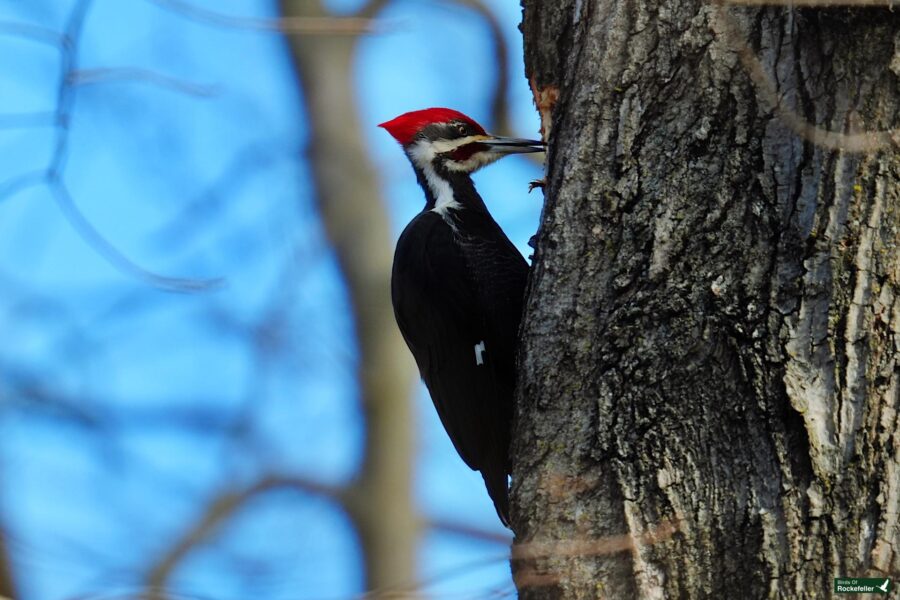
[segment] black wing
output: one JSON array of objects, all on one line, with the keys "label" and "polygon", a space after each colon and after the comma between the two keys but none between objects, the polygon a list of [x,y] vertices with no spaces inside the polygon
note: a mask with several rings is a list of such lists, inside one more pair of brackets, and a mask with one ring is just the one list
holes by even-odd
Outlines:
[{"label": "black wing", "polygon": [[401,331],[414,356],[441,420],[457,451],[469,467],[481,471],[504,523],[508,512],[506,497],[515,374],[516,342],[528,269],[527,264],[489,215],[470,214],[458,234],[437,213],[426,211],[417,216],[402,233],[396,250],[392,280],[392,292],[395,314]]}]

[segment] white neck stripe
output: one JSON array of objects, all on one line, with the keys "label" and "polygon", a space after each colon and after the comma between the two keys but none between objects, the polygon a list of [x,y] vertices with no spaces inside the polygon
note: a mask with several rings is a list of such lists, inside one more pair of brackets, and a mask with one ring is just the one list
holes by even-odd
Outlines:
[{"label": "white neck stripe", "polygon": [[461,208],[460,203],[456,200],[449,182],[442,178],[434,170],[430,164],[423,168],[426,181],[435,199],[435,206],[432,210],[447,219],[447,209],[457,209]]},{"label": "white neck stripe", "polygon": [[437,213],[454,228],[454,223],[448,214],[448,210],[462,208],[461,204],[455,199],[452,188],[447,180],[443,178],[434,170],[433,161],[437,152],[435,145],[424,141],[411,146],[408,150],[409,155],[415,165],[422,170],[427,184],[435,199],[435,205],[432,210]]}]

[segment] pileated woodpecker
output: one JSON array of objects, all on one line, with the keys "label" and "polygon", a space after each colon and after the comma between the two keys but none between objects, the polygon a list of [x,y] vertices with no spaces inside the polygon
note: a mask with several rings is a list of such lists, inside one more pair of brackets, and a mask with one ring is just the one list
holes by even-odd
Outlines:
[{"label": "pileated woodpecker", "polygon": [[459,455],[470,468],[480,471],[501,521],[509,526],[508,475],[511,471],[509,452],[515,380],[515,351],[529,266],[492,217],[469,177],[474,171],[508,154],[544,151],[544,142],[491,136],[476,122],[458,111],[441,107],[405,113],[381,125],[403,146],[427,199],[424,209],[406,226],[397,243],[392,272],[392,301],[399,328],[416,361],[441,420]]}]

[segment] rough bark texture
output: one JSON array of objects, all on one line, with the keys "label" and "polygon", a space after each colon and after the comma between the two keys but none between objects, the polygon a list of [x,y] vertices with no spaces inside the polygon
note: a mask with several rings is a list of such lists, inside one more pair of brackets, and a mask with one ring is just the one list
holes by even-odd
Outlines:
[{"label": "rough bark texture", "polygon": [[[726,7],[695,1],[523,0],[527,69],[550,141],[547,199],[525,319],[514,462],[514,523],[519,547],[548,550],[513,562],[517,583],[524,598],[828,597],[834,576],[900,575],[898,512],[900,508],[900,437],[896,420],[900,393],[900,160],[896,135],[835,136],[900,127],[900,13],[882,9],[807,9]],[[631,539],[631,547],[606,543],[611,539]]]}]

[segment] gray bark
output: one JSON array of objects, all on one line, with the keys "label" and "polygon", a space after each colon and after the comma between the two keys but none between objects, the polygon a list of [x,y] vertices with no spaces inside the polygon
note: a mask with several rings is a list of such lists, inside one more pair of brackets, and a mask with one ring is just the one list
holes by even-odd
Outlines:
[{"label": "gray bark", "polygon": [[519,591],[524,598],[829,597],[834,576],[899,576],[900,438],[896,433],[900,386],[900,160],[895,129],[900,125],[900,14],[884,8],[854,9],[725,7],[696,1],[523,0],[526,68],[550,143],[547,196],[524,323],[514,460],[513,519],[517,536],[513,565]]}]

